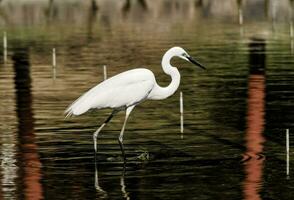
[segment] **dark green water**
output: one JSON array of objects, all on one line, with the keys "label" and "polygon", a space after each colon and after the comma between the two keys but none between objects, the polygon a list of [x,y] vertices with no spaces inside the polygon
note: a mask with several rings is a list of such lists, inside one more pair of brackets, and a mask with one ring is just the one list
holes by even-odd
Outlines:
[{"label": "dark green water", "polygon": [[[285,136],[286,128],[290,129],[290,147],[293,147],[294,117],[293,109],[294,95],[294,62],[293,9],[292,1],[285,0],[275,1],[196,0],[124,1],[113,0],[81,1],[73,0],[60,3],[56,1],[2,1],[0,3],[0,36],[6,30],[8,42],[7,60],[4,65],[4,51],[1,42],[0,67],[0,199],[192,199],[202,200],[207,199],[290,199],[294,197],[293,169],[293,150],[290,150],[290,177],[286,176]],[[78,117],[64,119],[63,113],[67,106],[85,91],[103,80],[103,65],[107,65],[108,77],[129,69],[143,66],[152,70],[161,85],[167,85],[171,79],[162,72],[160,64],[162,56],[166,50],[174,46],[182,46],[191,55],[206,66],[207,70],[203,71],[182,60],[174,59],[172,64],[178,67],[182,76],[180,88],[176,94],[164,101],[147,101],[137,106],[130,116],[125,132],[124,141],[127,158],[126,170],[124,171],[117,139],[124,119],[124,113],[120,113],[105,127],[99,138],[99,154],[95,171],[92,134],[109,114],[110,110],[93,111]],[[180,133],[179,90],[184,93],[184,134]],[[56,48],[57,57],[56,78],[52,69],[52,48]],[[99,184],[100,190],[95,189],[95,181]],[[145,160],[147,154],[150,160]]]}]

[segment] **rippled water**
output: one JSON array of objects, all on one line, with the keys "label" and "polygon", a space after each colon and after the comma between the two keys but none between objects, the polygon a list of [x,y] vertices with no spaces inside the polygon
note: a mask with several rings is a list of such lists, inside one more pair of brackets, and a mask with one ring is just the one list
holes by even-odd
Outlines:
[{"label": "rippled water", "polygon": [[[6,64],[3,47],[1,48],[0,81],[0,132],[0,199],[163,199],[292,199],[294,186],[290,161],[290,176],[286,177],[285,146],[285,129],[293,130],[294,122],[293,106],[294,94],[294,49],[292,1],[241,1],[227,0],[221,3],[216,0],[130,1],[101,0],[96,2],[69,0],[58,3],[54,1],[14,1],[0,1],[0,31],[7,33],[8,47]],[[171,79],[162,72],[160,65],[162,54],[169,48],[177,45],[185,48],[190,54],[207,67],[207,71],[202,71],[179,59],[174,59],[172,64],[179,67],[182,77],[180,88],[184,98],[184,133],[180,134],[180,119],[179,92],[164,101],[146,101],[135,108],[129,119],[124,138],[127,161],[125,172],[123,168],[120,149],[117,140],[125,114],[120,112],[105,128],[99,137],[99,151],[96,167],[93,150],[92,134],[109,114],[110,110],[93,111],[81,116],[65,119],[63,113],[67,106],[89,88],[103,80],[103,65],[107,65],[108,76],[137,67],[144,66],[154,71],[160,85],[167,85]],[[56,48],[57,64],[55,73],[52,67],[52,48]],[[291,134],[290,147],[293,142]],[[290,158],[294,156],[291,149]]]}]

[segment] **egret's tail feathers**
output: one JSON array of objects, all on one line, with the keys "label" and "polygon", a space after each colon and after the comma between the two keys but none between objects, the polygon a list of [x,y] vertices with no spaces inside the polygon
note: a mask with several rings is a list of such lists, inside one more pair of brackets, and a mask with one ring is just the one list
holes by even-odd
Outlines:
[{"label": "egret's tail feathers", "polygon": [[66,117],[65,118],[69,117],[73,115],[80,115],[86,112],[91,108],[84,97],[85,96],[82,96],[75,101],[66,109],[64,113],[65,113]]},{"label": "egret's tail feathers", "polygon": [[72,109],[71,111],[70,106],[65,110],[64,115],[65,113],[65,118],[68,118],[72,116],[73,114]]}]

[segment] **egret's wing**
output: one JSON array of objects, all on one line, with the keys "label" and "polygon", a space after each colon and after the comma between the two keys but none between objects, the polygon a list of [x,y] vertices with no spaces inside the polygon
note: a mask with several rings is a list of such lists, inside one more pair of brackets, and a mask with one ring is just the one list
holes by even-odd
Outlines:
[{"label": "egret's wing", "polygon": [[132,82],[127,84],[123,84],[116,87],[100,93],[100,95],[96,98],[92,99],[92,104],[91,108],[118,108],[126,106],[127,107],[138,103],[146,98],[152,89],[154,84],[154,82],[149,80],[143,80],[145,81],[136,82]]},{"label": "egret's wing", "polygon": [[146,98],[149,93],[152,89],[155,82],[154,74],[149,70],[145,69],[137,69],[124,72],[102,82],[88,91],[69,106],[65,113],[69,116],[73,114],[78,115],[82,114],[92,108],[105,108],[109,107],[111,108],[115,108],[132,105]]}]

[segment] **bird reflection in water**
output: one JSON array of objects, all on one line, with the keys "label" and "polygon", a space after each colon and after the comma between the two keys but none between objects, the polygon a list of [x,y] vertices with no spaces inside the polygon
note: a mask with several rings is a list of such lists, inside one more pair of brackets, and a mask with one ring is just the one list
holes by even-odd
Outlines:
[{"label": "bird reflection in water", "polygon": [[[99,178],[97,156],[95,156],[95,187],[98,194],[100,198],[108,198],[108,195],[106,191],[102,189],[102,188],[99,183]],[[122,174],[120,177],[120,183],[123,200],[124,199],[130,200],[129,194],[126,190],[125,177],[126,167],[124,163],[123,167]]]},{"label": "bird reflection in water", "polygon": [[249,59],[250,69],[250,74],[248,78],[247,122],[247,128],[245,137],[246,147],[246,151],[244,155],[244,164],[246,177],[243,183],[244,198],[249,200],[257,200],[261,199],[259,193],[261,186],[264,160],[263,151],[263,143],[265,142],[265,138],[263,136],[264,127],[265,103],[265,43],[264,39],[252,39],[249,45],[250,55]]},{"label": "bird reflection in water", "polygon": [[101,198],[107,198],[108,196],[107,192],[102,189],[99,183],[99,179],[98,168],[97,160],[97,156],[95,154],[95,188],[98,194]]},{"label": "bird reflection in water", "polygon": [[126,169],[124,165],[122,174],[120,178],[121,191],[123,196],[123,198],[124,198],[128,200],[130,199],[129,194],[126,190],[125,179],[125,169]]}]

